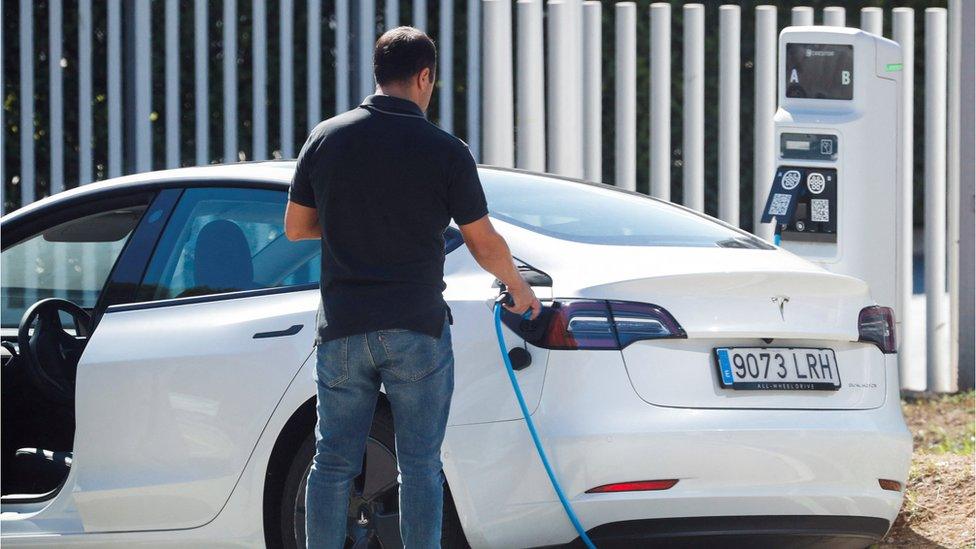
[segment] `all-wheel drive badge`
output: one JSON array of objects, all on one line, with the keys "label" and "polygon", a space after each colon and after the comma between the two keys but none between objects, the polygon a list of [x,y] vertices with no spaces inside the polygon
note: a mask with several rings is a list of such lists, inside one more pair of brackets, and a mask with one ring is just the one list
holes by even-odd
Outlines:
[{"label": "all-wheel drive badge", "polygon": [[779,295],[771,298],[772,302],[778,305],[780,314],[783,321],[785,321],[785,304],[791,300],[788,296]]}]

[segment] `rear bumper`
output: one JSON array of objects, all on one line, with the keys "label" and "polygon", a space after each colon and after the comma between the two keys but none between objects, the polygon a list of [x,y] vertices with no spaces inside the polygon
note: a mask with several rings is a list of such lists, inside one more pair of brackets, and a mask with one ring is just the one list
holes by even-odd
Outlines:
[{"label": "rear bumper", "polygon": [[[797,548],[860,549],[879,542],[889,528],[889,521],[874,517],[801,515],[795,516],[751,516],[698,517],[638,520],[609,523],[594,528],[587,532],[593,542],[602,549],[627,548],[642,546],[671,547],[774,548],[778,549]],[[563,547],[576,549],[586,546],[578,539]]]},{"label": "rear bumper", "polygon": [[[707,528],[687,527],[689,540],[709,531],[708,522],[726,524],[727,517],[794,517],[770,519],[770,532],[759,532],[750,521],[741,533],[728,533],[730,541],[755,534],[773,541],[779,537],[852,537],[865,546],[883,535],[901,507],[903,493],[881,490],[877,479],[890,479],[905,483],[911,459],[911,437],[903,421],[897,397],[887,399],[883,406],[867,410],[785,410],[668,408],[647,404],[634,393],[622,364],[608,362],[614,353],[552,352],[542,399],[533,417],[560,482],[584,526],[599,535],[623,536],[637,525],[671,531],[699,516]],[[554,494],[522,420],[450,427],[445,442],[444,466],[469,543],[474,547],[549,546],[570,543],[577,537]],[[680,479],[670,490],[588,495],[587,489],[610,483],[660,479]],[[831,520],[850,521],[849,517],[867,517],[872,527],[838,532]],[[811,517],[805,525],[797,530],[795,517]],[[889,387],[897,387],[896,372],[889,371]],[[556,364],[551,357],[562,354]]]}]

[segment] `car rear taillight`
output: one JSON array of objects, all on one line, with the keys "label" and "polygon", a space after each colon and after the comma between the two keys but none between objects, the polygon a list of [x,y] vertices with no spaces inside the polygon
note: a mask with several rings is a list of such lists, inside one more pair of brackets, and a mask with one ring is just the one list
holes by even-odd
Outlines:
[{"label": "car rear taillight", "polygon": [[895,317],[892,309],[888,307],[876,306],[864,307],[860,312],[858,320],[859,341],[874,343],[884,354],[896,353]]},{"label": "car rear taillight", "polygon": [[526,321],[507,311],[503,317],[505,324],[533,345],[554,350],[619,350],[636,341],[652,339],[685,338],[686,334],[679,324],[665,309],[651,304],[631,302],[582,299],[555,300],[546,306],[539,318],[534,321]]}]

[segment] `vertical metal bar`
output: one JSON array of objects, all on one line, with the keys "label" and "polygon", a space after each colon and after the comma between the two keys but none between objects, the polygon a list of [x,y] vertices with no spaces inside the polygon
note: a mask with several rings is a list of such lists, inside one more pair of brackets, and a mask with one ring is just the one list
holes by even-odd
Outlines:
[{"label": "vertical metal bar", "polygon": [[307,127],[309,131],[316,126],[321,118],[321,15],[321,0],[308,0],[307,23],[307,45],[306,49],[307,57]]},{"label": "vertical metal bar", "polygon": [[391,29],[399,26],[399,0],[386,0],[384,22],[386,29]]},{"label": "vertical metal bar", "polygon": [[238,161],[237,132],[237,55],[236,32],[236,0],[224,0],[223,9],[223,35],[222,39],[223,53],[223,142],[224,146],[223,161],[227,163]]},{"label": "vertical metal bar", "polygon": [[19,33],[20,119],[19,129],[20,137],[20,168],[21,206],[31,204],[35,199],[35,163],[34,136],[35,132],[34,117],[34,106],[33,23],[33,4],[31,0],[21,0],[19,8]]},{"label": "vertical metal bar", "polygon": [[913,290],[913,155],[913,132],[914,64],[914,10],[910,8],[894,8],[892,12],[892,36],[901,46],[903,68],[899,103],[898,124],[900,131],[900,140],[898,152],[902,159],[902,170],[897,185],[899,210],[896,215],[900,218],[898,225],[899,229],[897,255],[898,261],[898,298],[896,304],[896,320],[900,323],[897,328],[899,376],[902,388],[925,389],[924,374],[917,382],[914,370],[925,365],[915,365],[911,361],[916,340],[912,331],[907,328]]},{"label": "vertical metal bar", "polygon": [[359,0],[359,24],[358,35],[359,45],[358,66],[359,82],[359,99],[372,94],[375,89],[375,82],[373,73],[372,54],[375,41],[375,7],[374,0]]},{"label": "vertical metal bar", "polygon": [[79,136],[78,140],[79,184],[85,184],[93,181],[92,112],[92,17],[91,0],[79,0],[78,9],[78,126]]},{"label": "vertical metal bar", "polygon": [[602,35],[601,30],[602,14],[600,1],[585,1],[582,8],[582,41],[584,54],[583,65],[583,96],[584,112],[583,116],[584,164],[584,178],[589,181],[602,182],[602,66],[601,62],[602,50]]},{"label": "vertical metal bar", "polygon": [[427,26],[427,0],[413,0],[413,26],[416,28],[426,32]]},{"label": "vertical metal bar", "polygon": [[883,36],[883,9],[876,7],[866,7],[861,9],[861,15],[860,28],[865,31],[879,36]]},{"label": "vertical metal bar", "polygon": [[775,170],[775,144],[774,117],[777,106],[776,88],[777,84],[776,70],[777,62],[777,6],[764,5],[755,7],[755,92],[754,115],[754,158],[753,233],[770,241],[773,236],[773,223],[761,224],[762,212]]},{"label": "vertical metal bar", "polygon": [[959,338],[959,273],[960,207],[961,202],[959,169],[960,147],[960,65],[962,24],[960,0],[948,0],[948,68],[947,159],[948,247],[947,272],[949,300],[949,367],[952,372],[957,371],[959,362],[958,344]]},{"label": "vertical metal bar", "polygon": [[632,2],[619,2],[614,5],[615,17],[615,97],[614,105],[615,119],[615,173],[614,184],[622,189],[636,191],[636,11],[636,4]]},{"label": "vertical metal bar", "polygon": [[828,6],[823,9],[823,25],[827,26],[846,27],[846,13],[845,8],[836,6]]},{"label": "vertical metal bar", "polygon": [[814,25],[814,11],[812,7],[806,6],[798,6],[791,9],[791,26],[810,26]]},{"label": "vertical metal bar", "polygon": [[108,0],[107,9],[107,62],[106,66],[107,76],[108,144],[108,177],[112,178],[120,176],[122,172],[122,118],[121,107],[122,103],[121,74],[121,11],[120,0]]},{"label": "vertical metal bar", "polygon": [[926,8],[925,13],[925,156],[924,164],[925,196],[925,283],[926,293],[927,391],[947,392],[951,390],[951,382],[944,342],[945,324],[945,311],[946,177],[946,11],[942,8]]},{"label": "vertical metal bar", "polygon": [[682,106],[683,120],[682,167],[683,191],[683,204],[702,213],[704,209],[704,83],[705,77],[704,66],[705,10],[703,4],[686,4],[683,8],[683,102]]},{"label": "vertical metal bar", "polygon": [[658,2],[650,4],[650,131],[649,172],[650,176],[649,189],[651,196],[665,200],[670,200],[670,101],[671,47],[670,24],[671,12],[669,3]]},{"label": "vertical metal bar", "polygon": [[466,136],[469,148],[473,156],[478,161],[481,157],[481,52],[481,39],[482,35],[481,22],[481,0],[468,0],[467,9],[467,90]]},{"label": "vertical metal bar", "polygon": [[439,41],[439,50],[438,54],[440,61],[437,77],[440,81],[439,96],[439,113],[438,122],[441,128],[448,132],[453,133],[453,117],[454,113],[453,96],[454,89],[453,76],[453,49],[454,23],[453,0],[440,0]]},{"label": "vertical metal bar", "polygon": [[62,5],[61,0],[49,0],[48,7],[48,21],[49,43],[48,63],[49,73],[49,110],[50,124],[49,135],[50,143],[49,147],[50,155],[50,182],[49,191],[52,195],[64,190],[64,117],[62,67]]},{"label": "vertical metal bar", "polygon": [[[959,303],[960,307],[959,322],[958,368],[957,390],[973,389],[976,384],[976,316],[976,266],[973,253],[961,253],[959,259],[959,270],[966,278],[960,284]],[[976,247],[976,212],[973,207],[976,196],[976,170],[971,169],[976,163],[976,133],[969,127],[960,132],[959,156],[960,194],[962,198],[959,204],[960,212],[960,249],[972,251]],[[960,120],[973,120],[976,103],[972,99],[976,93],[976,50],[968,46],[960,49],[959,97],[967,99],[960,101]],[[955,16],[969,22],[976,20],[976,2],[961,2]],[[976,43],[976,27],[967,23],[961,26],[960,43],[970,45]]]},{"label": "vertical metal bar", "polygon": [[265,0],[252,0],[252,56],[253,60],[252,75],[252,123],[253,127],[252,140],[252,155],[255,160],[262,160],[267,159],[268,150],[267,137],[267,44],[266,21],[266,5]]},{"label": "vertical metal bar", "polygon": [[166,149],[166,168],[173,168],[178,167],[180,162],[180,144],[179,75],[179,0],[166,0],[165,9],[165,123]]},{"label": "vertical metal bar", "polygon": [[135,97],[136,129],[135,139],[136,147],[136,171],[141,172],[152,171],[152,141],[151,102],[152,96],[151,73],[151,12],[150,0],[136,0],[134,7],[135,13],[135,52],[136,68]]},{"label": "vertical metal bar", "polygon": [[[547,38],[549,42],[547,50],[547,117],[547,151],[548,171],[561,175],[572,177],[582,177],[581,151],[578,146],[580,134],[580,112],[578,108],[579,80],[573,69],[574,60],[577,50],[575,40],[572,6],[561,0],[549,0]],[[489,111],[485,110],[486,126]]]},{"label": "vertical metal bar", "polygon": [[517,65],[519,69],[517,73],[517,144],[516,167],[539,172],[545,171],[545,101],[543,27],[543,12],[541,0],[517,0]]},{"label": "vertical metal bar", "polygon": [[336,26],[336,49],[335,72],[336,100],[336,114],[348,110],[350,106],[349,73],[350,69],[349,62],[349,33],[350,17],[348,0],[336,0],[335,14]]},{"label": "vertical metal bar", "polygon": [[721,5],[720,10],[720,29],[719,124],[719,218],[735,226],[739,226],[739,152],[740,102],[740,9],[738,5]]},{"label": "vertical metal bar", "polygon": [[485,45],[484,54],[484,81],[487,87],[484,98],[484,162],[492,165],[508,167],[514,167],[513,108],[512,64],[511,35],[511,7],[508,0],[485,0],[483,5]]},{"label": "vertical metal bar", "polygon": [[280,0],[280,49],[279,76],[280,90],[279,105],[281,152],[282,158],[291,158],[295,157],[294,148],[294,116],[293,51],[294,46],[293,33],[293,0]]},{"label": "vertical metal bar", "polygon": [[205,165],[209,163],[209,83],[208,67],[209,57],[208,30],[207,0],[196,0],[194,6],[195,10],[194,21],[194,60],[195,118],[195,131],[196,165]]}]

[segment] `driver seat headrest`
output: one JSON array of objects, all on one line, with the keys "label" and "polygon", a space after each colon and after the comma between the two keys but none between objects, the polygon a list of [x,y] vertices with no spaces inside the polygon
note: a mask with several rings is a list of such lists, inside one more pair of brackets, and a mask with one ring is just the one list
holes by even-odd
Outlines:
[{"label": "driver seat headrest", "polygon": [[198,288],[227,291],[254,289],[254,270],[250,247],[243,231],[236,223],[228,220],[214,220],[204,226],[197,238],[194,253],[194,285]]}]

